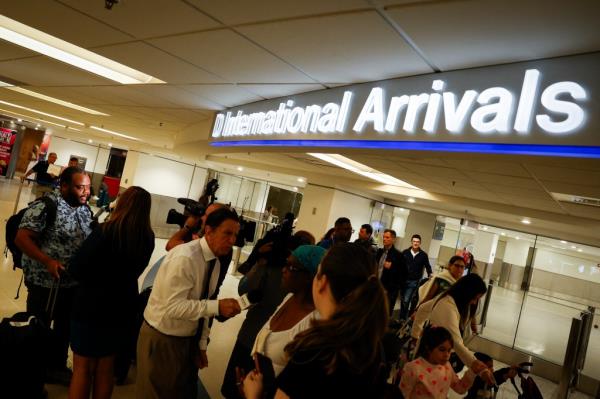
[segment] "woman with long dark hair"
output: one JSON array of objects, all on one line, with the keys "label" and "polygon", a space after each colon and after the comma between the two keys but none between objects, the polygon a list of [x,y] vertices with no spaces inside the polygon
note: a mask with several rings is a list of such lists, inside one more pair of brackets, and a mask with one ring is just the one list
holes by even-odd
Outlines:
[{"label": "woman with long dark hair", "polygon": [[[313,321],[310,328],[298,334],[285,348],[290,360],[276,380],[276,398],[356,398],[377,397],[383,387],[380,343],[388,322],[387,304],[384,291],[376,275],[372,257],[363,247],[357,244],[346,243],[333,246],[324,257],[313,281],[312,289],[314,304],[322,318]],[[262,397],[262,375],[256,370],[249,374],[244,382],[244,392],[248,399]]]},{"label": "woman with long dark hair", "polygon": [[150,220],[151,198],[149,193],[141,187],[133,186],[122,193],[109,221],[98,226],[86,240],[71,262],[68,272],[79,282],[74,301],[71,326],[71,345],[73,352],[73,375],[69,391],[69,399],[88,398],[92,389],[94,398],[111,398],[114,381],[114,365],[115,355],[130,334],[131,324],[135,317],[138,292],[137,279],[147,265],[154,248],[154,234],[151,228]]},{"label": "woman with long dark hair", "polygon": [[414,338],[420,339],[424,326],[427,321],[432,325],[445,328],[451,333],[454,344],[454,350],[461,361],[476,373],[482,373],[480,376],[489,383],[493,383],[493,376],[484,363],[476,359],[473,352],[468,349],[464,343],[463,336],[471,319],[471,309],[487,291],[486,284],[478,274],[470,274],[461,278],[444,293],[440,296],[422,304],[416,312],[413,328],[411,333]]}]

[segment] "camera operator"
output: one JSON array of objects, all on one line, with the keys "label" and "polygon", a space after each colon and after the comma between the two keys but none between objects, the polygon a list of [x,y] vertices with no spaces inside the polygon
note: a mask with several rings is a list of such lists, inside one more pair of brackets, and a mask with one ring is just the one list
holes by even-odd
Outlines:
[{"label": "camera operator", "polygon": [[227,205],[219,203],[212,203],[206,209],[203,215],[193,214],[188,215],[182,227],[175,233],[171,236],[166,245],[165,249],[169,251],[178,245],[186,243],[194,239],[202,238],[202,228],[209,214],[218,209],[225,207]]},{"label": "camera operator", "polygon": [[247,294],[261,299],[248,310],[245,320],[239,331],[225,374],[221,390],[222,395],[228,399],[241,398],[236,385],[236,368],[239,367],[247,372],[255,368],[251,355],[251,349],[258,332],[273,313],[286,294],[281,287],[282,269],[288,257],[294,249],[301,245],[314,245],[315,239],[311,234],[305,231],[299,231],[292,235],[294,215],[288,212],[281,224],[269,231],[264,238],[258,241],[248,259],[237,269],[245,275],[240,282],[237,290],[240,295]]}]

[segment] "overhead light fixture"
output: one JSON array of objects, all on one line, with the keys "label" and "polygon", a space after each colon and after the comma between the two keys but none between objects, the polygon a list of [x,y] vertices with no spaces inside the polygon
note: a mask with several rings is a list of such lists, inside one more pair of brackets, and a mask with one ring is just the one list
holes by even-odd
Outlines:
[{"label": "overhead light fixture", "polygon": [[516,240],[520,240],[520,237],[518,236],[515,237]]},{"label": "overhead light fixture", "polygon": [[303,178],[297,178],[297,181],[301,183],[305,182],[305,179]]},{"label": "overhead light fixture", "polygon": [[582,252],[582,249],[580,248],[576,250],[579,252]]},{"label": "overhead light fixture", "polygon": [[483,226],[483,230],[488,230],[488,227],[487,226]]},{"label": "overhead light fixture", "polygon": [[113,145],[113,144],[109,142],[107,145],[109,146],[107,147],[112,147]]},{"label": "overhead light fixture", "polygon": [[3,104],[13,107],[25,110],[43,115],[68,122],[78,125],[82,126],[85,125],[81,122],[76,121],[58,116],[51,114],[35,109],[26,107],[16,104],[0,100],[0,103]]},{"label": "overhead light fixture", "polygon": [[531,224],[531,221],[529,219],[525,218],[520,221],[524,224],[528,224],[527,225]]},{"label": "overhead light fixture", "polygon": [[[18,113],[8,110],[0,108],[0,111],[8,114],[20,116],[25,117],[26,119],[39,121],[45,124],[49,124],[61,127],[67,129],[71,129],[81,131],[78,129],[74,129],[62,124],[60,124],[43,119],[28,115]],[[17,122],[21,122],[24,120],[20,119],[16,119],[19,121]],[[38,127],[40,126],[39,122],[38,124],[37,123]]]},{"label": "overhead light fixture", "polygon": [[559,241],[563,244],[567,244],[567,241],[563,240]]},{"label": "overhead light fixture", "polygon": [[406,199],[408,200],[407,201],[410,203],[415,203],[416,201],[414,198],[410,197]]},{"label": "overhead light fixture", "polygon": [[572,245],[571,248],[572,249],[576,249],[576,246]]},{"label": "overhead light fixture", "polygon": [[403,208],[399,208],[400,211],[403,212],[406,210]]},{"label": "overhead light fixture", "polygon": [[241,172],[242,171],[244,170],[243,167],[239,166],[236,168],[236,169]]},{"label": "overhead light fixture", "polygon": [[104,116],[109,116],[108,114],[81,106],[70,102],[65,101],[39,93],[19,87],[0,81],[0,86],[13,91],[57,104],[70,108],[91,114],[95,115]]},{"label": "overhead light fixture", "polygon": [[141,139],[128,135],[100,127],[94,126],[90,126],[90,128],[96,130],[111,134],[128,139],[138,141],[142,141]]},{"label": "overhead light fixture", "polygon": [[338,154],[306,153],[309,155],[340,167],[355,173],[366,177],[384,184],[414,189],[419,189],[419,188],[394,177],[376,170],[370,167]]},{"label": "overhead light fixture", "polygon": [[506,236],[506,233],[505,232],[501,232],[502,237],[503,236]]},{"label": "overhead light fixture", "polygon": [[298,191],[298,187],[293,187],[293,191],[297,192]]},{"label": "overhead light fixture", "polygon": [[88,139],[88,143],[91,143],[89,144],[93,143],[93,140],[92,139]]},{"label": "overhead light fixture", "polygon": [[0,14],[0,38],[12,43],[66,63],[111,80],[124,84],[166,83],[161,80],[75,45],[11,19]]}]

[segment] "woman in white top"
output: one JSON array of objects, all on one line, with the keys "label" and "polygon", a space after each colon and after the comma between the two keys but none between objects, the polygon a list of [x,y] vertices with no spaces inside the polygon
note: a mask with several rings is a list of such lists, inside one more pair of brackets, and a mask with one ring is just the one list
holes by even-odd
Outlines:
[{"label": "woman in white top", "polygon": [[480,373],[481,378],[490,384],[494,383],[493,376],[484,363],[476,359],[473,352],[466,347],[463,340],[463,335],[468,332],[467,326],[470,321],[470,306],[476,304],[488,289],[481,277],[476,274],[470,274],[461,278],[444,293],[440,296],[423,303],[417,310],[411,334],[413,338],[417,339],[421,337],[424,325],[428,320],[431,325],[445,328],[451,333],[454,343],[454,350],[461,361],[476,373]]},{"label": "woman in white top", "polygon": [[462,256],[456,255],[451,257],[445,269],[440,273],[435,275],[419,288],[419,297],[418,306],[426,302],[449,289],[456,281],[462,277],[465,269],[465,262]]},{"label": "woman in white top", "polygon": [[259,354],[271,360],[275,377],[285,368],[288,359],[284,349],[287,344],[293,340],[296,334],[309,328],[312,322],[317,316],[312,296],[312,281],[318,269],[318,265],[326,252],[323,248],[313,245],[303,245],[294,250],[288,259],[287,263],[282,272],[282,286],[284,290],[289,292],[275,312],[258,333],[252,351],[252,355]]}]

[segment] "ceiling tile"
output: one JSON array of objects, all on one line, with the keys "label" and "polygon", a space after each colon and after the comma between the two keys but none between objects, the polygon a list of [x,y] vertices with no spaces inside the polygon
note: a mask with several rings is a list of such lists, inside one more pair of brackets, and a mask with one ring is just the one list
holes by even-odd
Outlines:
[{"label": "ceiling tile", "polygon": [[6,41],[0,40],[0,60],[10,60],[28,57],[32,57],[39,56],[39,53],[32,51],[20,46],[15,45]]},{"label": "ceiling tile", "polygon": [[600,183],[597,182],[596,185],[580,185],[561,182],[542,180],[542,184],[546,187],[547,190],[551,192],[569,194],[600,199]]},{"label": "ceiling tile", "polygon": [[[76,45],[87,48],[130,40],[130,36],[116,30],[67,6],[55,1],[23,0],[13,1],[7,0],[2,2],[1,13],[5,16]],[[80,3],[96,4],[103,9],[104,1],[82,2]]]},{"label": "ceiling tile", "polygon": [[469,1],[452,1],[419,3],[404,7],[390,8],[386,11],[401,27],[432,62],[442,70],[447,70],[528,60],[594,51],[600,50],[600,25],[597,17],[600,13],[600,2],[593,0],[574,0],[570,2],[538,0],[523,1],[519,0],[477,0],[477,2]]},{"label": "ceiling tile", "polygon": [[230,0],[226,1],[208,0],[187,0],[208,14],[229,25],[252,22],[296,17],[310,15],[321,14],[368,8],[373,7],[363,0],[305,0],[301,1],[289,0],[262,0],[259,2],[253,2],[245,0]]},{"label": "ceiling tile", "polygon": [[356,13],[303,19],[240,27],[239,31],[258,43],[299,68],[310,76],[321,82],[330,82],[345,83],[379,80],[401,76],[433,72],[390,26],[375,12]]},{"label": "ceiling tile", "polygon": [[579,169],[541,165],[527,165],[528,169],[540,180],[562,182],[583,185],[600,186],[600,170],[587,170],[583,168]]},{"label": "ceiling tile", "polygon": [[234,85],[186,85],[180,87],[185,90],[190,92],[226,107],[231,107],[260,100],[261,98],[245,90]]},{"label": "ceiling tile", "polygon": [[96,51],[97,53],[162,80],[168,83],[175,84],[198,83],[219,83],[224,82],[224,80],[209,72],[171,55],[148,44],[141,42],[135,42],[131,43],[123,44],[99,48]]},{"label": "ceiling tile", "polygon": [[114,5],[111,11],[106,9],[103,1],[61,0],[70,6],[105,23],[133,36],[139,38],[167,35],[213,28],[220,26],[221,24],[182,1],[164,0],[140,1],[122,1]]},{"label": "ceiling tile", "polygon": [[231,82],[240,83],[314,83],[314,81],[292,67],[238,34],[228,29],[169,37],[150,41],[153,45],[205,69]]},{"label": "ceiling tile", "polygon": [[206,99],[175,86],[159,85],[140,85],[134,89],[148,96],[164,99],[170,103],[175,107],[184,108],[205,109]]},{"label": "ceiling tile", "polygon": [[261,97],[270,99],[275,98],[289,96],[296,94],[325,89],[324,86],[316,84],[298,84],[294,85],[286,84],[266,84],[258,85],[242,84],[237,86],[239,86]]},{"label": "ceiling tile", "polygon": [[462,170],[466,175],[475,181],[481,183],[494,184],[498,184],[506,186],[511,186],[515,188],[524,188],[539,187],[538,183],[532,178],[524,178],[518,177],[506,176],[502,174],[503,170],[497,170],[496,173],[483,173],[473,172],[466,170]]},{"label": "ceiling tile", "polygon": [[507,176],[530,178],[531,177],[527,170],[522,167],[518,162],[499,162],[488,159],[484,160],[468,159],[453,159],[449,160],[445,160],[447,164],[458,169],[476,172],[487,173],[498,173]]},{"label": "ceiling tile", "polygon": [[23,82],[27,85],[38,86],[84,85],[105,85],[115,83],[112,81],[98,76],[83,70],[61,62],[45,57],[35,57],[17,60],[0,62],[0,75]]},{"label": "ceiling tile", "polygon": [[573,204],[562,202],[561,201],[561,205],[566,208],[568,212],[572,215],[586,218],[590,218],[600,220],[600,207],[596,207],[583,205]]}]

